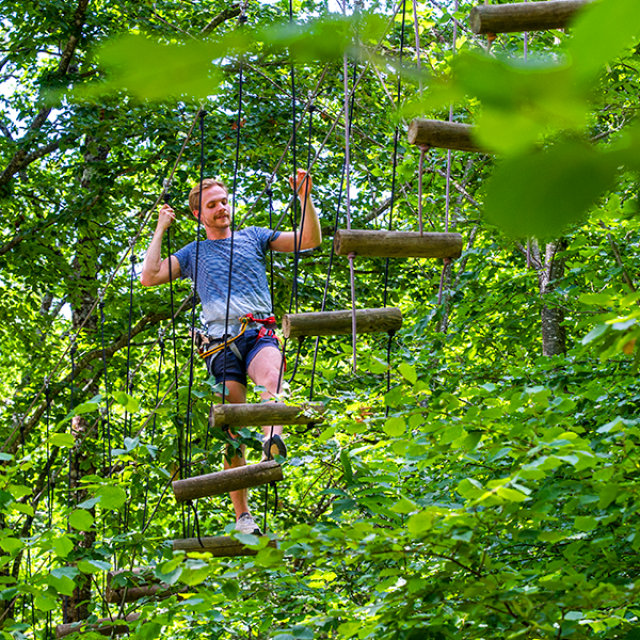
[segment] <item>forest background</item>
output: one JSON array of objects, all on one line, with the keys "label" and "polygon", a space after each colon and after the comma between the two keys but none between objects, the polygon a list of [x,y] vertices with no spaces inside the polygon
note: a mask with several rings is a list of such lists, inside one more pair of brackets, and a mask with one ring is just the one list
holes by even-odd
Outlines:
[{"label": "forest background", "polygon": [[[221,638],[639,638],[638,427],[638,194],[640,131],[637,124],[639,11],[631,0],[603,0],[587,8],[568,31],[498,36],[491,46],[466,26],[473,2],[363,3],[340,12],[323,2],[225,4],[211,1],[3,1],[0,134],[2,214],[0,358],[1,364],[0,631],[4,638],[51,638],[56,624],[139,613],[132,637]],[[195,533],[222,535],[233,517],[225,499],[201,500],[194,510],[177,506],[168,486],[187,459],[203,473],[220,468],[224,443],[206,428],[212,385],[196,361],[190,381],[190,284],[143,290],[137,277],[165,185],[179,216],[171,241],[175,248],[195,239],[196,223],[187,211],[186,197],[201,168],[233,185],[236,223],[269,226],[285,212],[284,229],[295,223],[286,177],[311,160],[325,243],[310,254],[272,258],[276,313],[320,310],[326,285],[326,310],[351,307],[348,261],[330,253],[334,229],[345,224],[345,74],[350,114],[349,207],[353,228],[417,229],[419,149],[406,143],[407,124],[415,115],[447,120],[475,123],[482,154],[430,150],[424,158],[424,229],[442,231],[447,207],[452,231],[463,233],[464,255],[448,267],[432,260],[355,259],[357,307],[400,306],[405,322],[396,336],[359,336],[355,375],[350,336],[320,339],[314,365],[315,342],[289,343],[288,401],[323,400],[328,408],[323,425],[288,430],[289,458],[276,497],[253,491],[254,510],[264,514],[280,548],[243,537],[261,549],[255,557],[227,560],[172,552],[171,540]],[[181,592],[164,600],[109,607],[103,599],[107,570],[145,566]],[[241,438],[257,446],[251,429]]]}]

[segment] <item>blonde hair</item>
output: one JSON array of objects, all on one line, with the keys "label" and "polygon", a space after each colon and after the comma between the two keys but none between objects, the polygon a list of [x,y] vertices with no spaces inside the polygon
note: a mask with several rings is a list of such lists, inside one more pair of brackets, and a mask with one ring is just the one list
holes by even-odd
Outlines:
[{"label": "blonde hair", "polygon": [[199,211],[200,195],[201,191],[214,186],[218,186],[224,189],[228,195],[228,190],[225,184],[221,181],[210,178],[206,178],[199,184],[192,188],[189,194],[189,206],[192,211]]}]

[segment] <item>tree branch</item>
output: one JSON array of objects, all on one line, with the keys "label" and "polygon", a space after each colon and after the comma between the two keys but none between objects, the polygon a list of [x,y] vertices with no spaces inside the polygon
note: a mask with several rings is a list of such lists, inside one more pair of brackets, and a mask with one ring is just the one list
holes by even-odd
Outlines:
[{"label": "tree branch", "polygon": [[[26,146],[32,134],[40,129],[47,119],[53,108],[48,106],[40,109],[28,129],[26,134],[20,141],[21,148],[15,153],[0,177],[0,186],[7,184],[16,173],[36,159],[57,149],[61,141],[44,146],[31,153],[27,153]],[[73,19],[72,32],[61,55],[56,74],[60,78],[67,73],[69,66],[80,40],[89,0],[79,0]]]},{"label": "tree branch", "polygon": [[613,253],[617,263],[622,272],[623,279],[629,288],[635,293],[637,290],[622,261],[622,260],[619,248],[608,228],[603,221],[599,221],[600,226],[607,231],[607,236]]},{"label": "tree branch", "polygon": [[[56,390],[51,389],[50,399],[54,398],[78,376],[79,372],[85,369],[94,361],[103,357],[102,347],[90,351],[83,355],[76,363],[74,370],[61,380]],[[131,339],[149,327],[159,323],[171,317],[171,311],[166,311],[148,314],[142,318],[138,322],[131,330]],[[22,433],[25,438],[36,425],[46,410],[47,402],[43,400],[35,409],[30,418],[24,422]],[[104,349],[105,358],[110,358],[118,351],[126,347],[130,339],[128,330]],[[20,443],[17,432],[13,432],[5,444],[5,449],[11,453],[16,453]]]},{"label": "tree branch", "polygon": [[208,34],[219,26],[219,25],[228,20],[238,16],[241,14],[241,10],[240,6],[236,4],[224,10],[213,18],[201,31],[199,35],[203,36]]}]

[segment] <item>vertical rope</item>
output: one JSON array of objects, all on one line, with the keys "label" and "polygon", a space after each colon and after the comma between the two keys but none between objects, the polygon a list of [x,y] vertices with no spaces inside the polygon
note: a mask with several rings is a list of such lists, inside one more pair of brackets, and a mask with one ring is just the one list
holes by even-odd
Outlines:
[{"label": "vertical rope", "polygon": [[[202,184],[204,177],[205,154],[204,149],[204,119],[207,112],[201,109],[199,113],[200,143],[200,162],[198,220],[196,235],[196,246],[193,285],[193,299],[191,313],[191,329],[189,375],[185,426],[184,449],[184,461],[189,477],[191,473],[192,439],[192,421],[191,417],[192,405],[191,401],[194,378],[195,327],[195,320],[197,300],[197,290],[199,263],[200,237],[202,225]],[[188,537],[190,529],[190,513],[187,509],[185,530]],[[195,521],[197,527],[197,513]]]},{"label": "vertical rope", "polygon": [[[391,232],[393,224],[393,213],[395,202],[397,174],[397,166],[399,139],[399,125],[396,125],[394,133],[394,144],[392,178],[391,199],[389,212],[388,229]],[[399,62],[399,67],[402,67],[405,37],[406,13],[406,4],[403,2],[402,9]],[[393,333],[389,332],[387,347],[387,394],[390,390],[391,386],[391,352]],[[387,307],[390,260],[386,257],[385,264],[384,288],[383,301],[383,307]],[[402,82],[402,76],[398,73],[396,101],[398,107],[400,106]],[[389,414],[389,406],[386,406],[385,415]]]},{"label": "vertical rope", "polygon": [[[350,139],[351,129],[350,120],[348,59],[346,51],[343,58],[344,107],[345,133],[345,197],[346,223],[347,229],[351,230],[350,193]],[[357,370],[357,353],[356,314],[354,261],[355,253],[351,252],[348,256],[349,264],[352,313],[352,371],[354,375]],[[346,0],[343,6],[343,11],[346,17]]]},{"label": "vertical rope", "polygon": [[[101,330],[102,361],[104,372],[105,397],[106,433],[108,456],[108,474],[111,475],[112,469],[112,448],[111,435],[110,412],[110,392],[108,382],[108,374],[107,367],[104,329],[105,325],[104,302],[104,292],[101,290],[99,298],[100,322]],[[103,424],[103,460],[104,458],[104,422]]]},{"label": "vertical rope", "polygon": [[193,286],[193,299],[191,313],[191,326],[190,359],[186,419],[185,448],[184,454],[185,458],[185,463],[189,468],[188,472],[190,475],[191,451],[191,399],[194,376],[195,327],[195,322],[197,299],[197,291],[199,262],[200,236],[202,225],[202,183],[204,179],[204,170],[205,160],[204,145],[205,141],[204,136],[204,119],[206,115],[206,111],[200,110],[199,116],[200,138],[200,162],[198,220],[196,235],[196,247]]},{"label": "vertical rope", "polygon": [[[175,419],[177,432],[178,456],[178,460],[180,479],[185,478],[184,439],[184,431],[181,426],[180,422],[179,395],[177,351],[176,330],[173,284],[172,265],[171,226],[167,230],[167,247],[170,299],[173,353],[174,369],[173,367],[174,379],[176,418]],[[185,510],[185,505],[181,503],[181,521],[183,533],[183,538],[187,538],[187,526]],[[168,203],[170,198],[167,190],[170,185],[165,185],[164,202]]]},{"label": "vertical rope", "polygon": [[[445,233],[448,233],[449,229],[450,200],[451,186],[452,151],[448,148],[447,155],[446,184],[445,205]],[[450,259],[444,258],[438,293],[438,306],[442,303],[444,288],[446,271],[451,262]],[[457,21],[453,18],[452,56],[455,56],[457,43],[457,30],[458,26]],[[450,103],[449,112],[449,122],[453,122],[453,103]],[[454,7],[454,13],[457,12],[459,5],[459,0],[455,0]]]},{"label": "vertical rope", "polygon": [[[126,393],[131,394],[132,390],[132,382],[130,365],[131,359],[132,318],[133,312],[133,294],[136,257],[134,253],[135,240],[130,241],[131,253],[130,259],[131,265],[130,280],[129,303],[128,332],[126,369],[127,375]],[[128,424],[128,412],[125,410],[124,423],[124,437],[128,437],[129,433]]]},{"label": "vertical rope", "polygon": [[421,101],[423,97],[423,87],[421,73],[421,55],[420,38],[418,18],[417,0],[413,0],[412,5],[413,9],[414,25],[414,29],[416,49],[416,63],[417,69],[419,76],[419,92]]},{"label": "vertical rope", "polygon": [[422,237],[423,234],[423,185],[424,163],[425,156],[427,151],[427,147],[423,145],[420,152],[419,165],[418,190],[418,220],[419,232]]}]

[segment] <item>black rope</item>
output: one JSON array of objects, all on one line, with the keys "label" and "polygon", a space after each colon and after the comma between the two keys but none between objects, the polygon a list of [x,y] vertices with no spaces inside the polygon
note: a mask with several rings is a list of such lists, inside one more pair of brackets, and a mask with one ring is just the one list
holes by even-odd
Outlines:
[{"label": "black rope", "polygon": [[[274,315],[274,260],[273,251],[270,246],[269,254],[270,256],[270,279],[271,311],[271,315]],[[274,210],[273,203],[273,191],[271,187],[271,183],[269,183],[267,191],[269,202],[269,227],[272,231]]]},{"label": "black rope", "polygon": [[[102,292],[101,294],[99,304],[101,332],[102,360],[104,372],[105,395],[106,435],[108,452],[108,474],[111,475],[112,463],[111,427],[110,422],[110,392],[108,384],[108,376],[105,341],[105,316],[104,309],[105,305]],[[102,442],[103,452],[103,461],[105,457],[105,444],[104,421],[103,424]]]},{"label": "black rope", "polygon": [[[158,405],[160,390],[160,386],[161,378],[165,347],[164,339],[162,332],[159,338],[160,356],[159,362],[154,406]],[[148,498],[150,482],[150,475],[147,478],[145,489],[142,521],[146,521],[146,516],[148,504]],[[157,413],[154,412],[151,437],[151,447],[154,444],[157,424]],[[151,461],[152,457],[151,453],[149,453],[149,460]]]},{"label": "black rope", "polygon": [[[333,243],[331,243],[329,262],[321,306],[321,312],[325,312],[330,283],[335,252]],[[346,175],[346,162],[343,162],[343,166],[337,205],[334,220],[334,237],[338,229],[340,212],[344,190]],[[317,366],[317,360],[319,348],[320,337],[318,336],[315,341],[314,352],[310,384],[310,392],[309,399],[313,400],[315,375]],[[356,67],[354,66],[353,72],[354,86],[349,107],[349,121],[353,124],[354,116]]]},{"label": "black rope", "polygon": [[[396,190],[397,166],[399,135],[399,124],[395,126],[394,140],[393,166],[392,177],[391,200],[389,209],[388,230],[392,231],[393,215],[393,210],[395,202]],[[389,332],[387,348],[387,394],[390,390],[391,386],[391,352],[393,336],[393,332]],[[404,48],[405,29],[406,17],[406,3],[403,2],[402,13],[400,50],[399,55],[399,67],[401,67]],[[387,307],[390,259],[386,258],[385,263],[384,289],[383,300],[383,307]],[[402,76],[398,73],[397,90],[397,104],[400,105],[402,82]],[[387,404],[384,415],[388,416],[390,408]]]},{"label": "black rope", "polygon": [[[175,402],[175,407],[176,411],[175,415],[176,433],[178,449],[178,466],[181,479],[185,477],[184,442],[184,431],[180,421],[178,369],[175,310],[172,269],[172,263],[171,226],[167,230],[167,246],[171,320],[173,351]],[[181,521],[183,533],[183,537],[187,538],[187,524],[184,504],[181,504]],[[169,185],[165,185],[164,201],[167,205],[170,200],[170,196],[167,190]]]},{"label": "black rope", "polygon": [[[231,222],[231,227],[228,280],[227,294],[225,316],[224,343],[224,347],[222,351],[223,363],[222,396],[222,404],[226,404],[226,369],[228,350],[228,343],[229,335],[228,331],[230,308],[230,301],[232,289],[232,274],[234,251],[235,226],[236,203],[240,146],[241,121],[243,100],[244,68],[244,59],[240,57],[238,88],[238,105],[236,121],[236,142],[234,168],[231,210],[232,217]],[[246,16],[242,15],[245,19],[240,22],[242,23],[246,22]],[[222,430],[228,431],[228,426]]]},{"label": "black rope", "polygon": [[[311,153],[312,147],[311,145],[313,129],[313,113],[315,109],[311,106],[309,110],[308,143],[308,149],[306,169],[307,173],[307,179],[306,184],[309,185],[309,170],[311,162]],[[300,239],[298,247],[294,247],[296,264],[299,263],[299,253],[301,249],[302,239],[302,234],[306,217],[307,209],[307,198],[305,198],[303,203],[300,227]],[[289,383],[293,382],[299,365],[303,339],[299,338],[293,370],[289,379]],[[296,312],[298,312],[298,304],[297,297],[298,291],[296,285]],[[298,277],[294,276],[296,281]],[[291,312],[291,304],[290,309]]]},{"label": "black rope", "polygon": [[207,112],[200,110],[200,181],[198,215],[198,221],[196,237],[196,247],[193,286],[194,294],[192,306],[191,321],[191,332],[189,377],[187,401],[185,444],[185,462],[188,467],[190,474],[191,452],[191,430],[192,426],[191,415],[191,398],[194,379],[195,324],[197,292],[200,240],[200,234],[202,223],[202,183],[204,180],[204,170],[205,160],[204,145],[205,141],[204,134],[204,118]]},{"label": "black rope", "polygon": [[[132,385],[130,364],[131,360],[132,317],[133,313],[133,294],[136,257],[134,253],[134,244],[132,241],[131,246],[131,254],[130,258],[131,266],[130,278],[129,301],[128,332],[127,350],[126,371],[127,378],[126,391],[130,395],[132,391]],[[128,427],[128,421],[129,417],[127,411],[125,411],[124,420],[124,430],[123,437],[128,437],[130,431]]]}]

